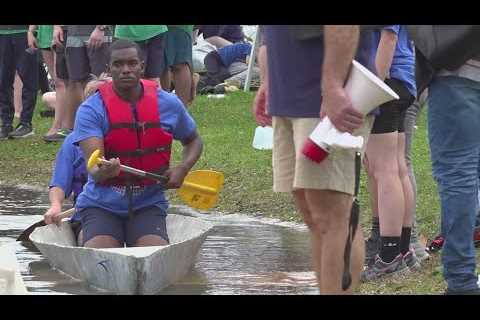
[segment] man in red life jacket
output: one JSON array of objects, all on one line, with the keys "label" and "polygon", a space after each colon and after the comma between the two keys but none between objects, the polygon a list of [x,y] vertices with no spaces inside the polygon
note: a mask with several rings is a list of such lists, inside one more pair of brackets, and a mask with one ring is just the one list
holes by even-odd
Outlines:
[{"label": "man in red life jacket", "polygon": [[[180,187],[186,175],[200,157],[203,145],[194,121],[180,100],[174,95],[160,89],[155,82],[140,79],[144,70],[144,65],[138,45],[128,40],[118,40],[110,47],[108,68],[113,80],[101,85],[98,91],[89,98],[80,106],[76,116],[73,143],[80,145],[87,160],[95,149],[99,149],[111,163],[93,168],[89,173],[89,179],[82,193],[77,200],[77,207],[81,216],[84,246],[98,248],[130,246],[151,246],[168,244],[168,236],[166,230],[166,213],[168,206],[164,193],[164,189]],[[154,180],[140,178],[120,171],[120,163],[139,169],[167,176],[169,180],[164,185]],[[183,158],[180,164],[170,168],[170,152],[173,139],[181,141],[183,148]]]}]

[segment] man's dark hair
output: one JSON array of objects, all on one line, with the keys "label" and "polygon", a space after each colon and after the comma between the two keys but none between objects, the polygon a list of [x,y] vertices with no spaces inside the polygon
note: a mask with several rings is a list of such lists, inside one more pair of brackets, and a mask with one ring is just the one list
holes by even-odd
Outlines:
[{"label": "man's dark hair", "polygon": [[142,60],[144,59],[142,50],[138,44],[132,41],[125,39],[118,39],[113,42],[109,47],[108,54],[108,59],[110,62],[112,53],[115,50],[133,48],[135,48],[140,59]]}]

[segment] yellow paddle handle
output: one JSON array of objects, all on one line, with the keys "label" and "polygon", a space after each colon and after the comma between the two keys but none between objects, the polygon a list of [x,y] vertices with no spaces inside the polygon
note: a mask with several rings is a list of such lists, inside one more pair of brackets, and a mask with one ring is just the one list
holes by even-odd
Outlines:
[{"label": "yellow paddle handle", "polygon": [[218,193],[218,191],[214,188],[209,187],[202,185],[190,182],[184,181],[182,185],[183,186],[191,188],[202,191],[206,193],[209,193],[214,195]]},{"label": "yellow paddle handle", "polygon": [[93,152],[88,160],[87,165],[87,169],[90,170],[97,164],[98,164],[99,160],[100,150],[98,149]]}]

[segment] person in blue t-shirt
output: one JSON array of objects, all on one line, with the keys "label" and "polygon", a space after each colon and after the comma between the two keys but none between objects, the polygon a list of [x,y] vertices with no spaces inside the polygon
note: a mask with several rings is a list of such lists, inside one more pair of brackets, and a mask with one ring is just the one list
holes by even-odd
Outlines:
[{"label": "person in blue t-shirt", "polygon": [[198,35],[203,34],[203,38],[208,42],[215,46],[218,50],[219,49],[232,44],[242,42],[246,39],[241,25],[201,25],[194,28],[198,30]]},{"label": "person in blue t-shirt", "polygon": [[[99,165],[89,170],[88,181],[78,199],[76,205],[80,214],[83,234],[83,246],[88,247],[102,248],[109,247],[165,245],[169,242],[166,228],[166,213],[169,204],[163,192],[167,189],[180,187],[186,175],[201,155],[203,143],[197,131],[195,123],[179,99],[174,95],[157,88],[154,82],[140,80],[144,69],[144,63],[141,59],[141,50],[135,42],[120,39],[113,43],[110,48],[108,68],[113,80],[102,85],[98,91],[81,104],[76,116],[73,142],[80,145],[86,159],[97,149],[110,160],[110,164]],[[164,184],[152,180],[142,179],[120,172],[120,160],[124,164],[132,166],[136,162],[138,169],[144,169],[148,166],[158,166],[156,173],[166,176],[169,180]],[[181,163],[173,167],[169,167],[169,161],[172,138],[181,142],[183,146],[183,157]],[[163,141],[163,146],[154,145]],[[152,143],[152,148],[144,147]]]},{"label": "person in blue t-shirt", "polygon": [[376,44],[376,56],[375,63],[378,76],[398,94],[400,99],[389,102],[380,106],[380,114],[376,116],[366,151],[366,162],[373,215],[378,216],[380,229],[380,238],[374,250],[367,248],[366,260],[367,268],[363,275],[363,280],[371,280],[396,273],[405,269],[416,270],[420,267],[420,263],[414,252],[410,250],[410,241],[413,219],[414,202],[412,182],[409,177],[405,157],[405,132],[404,123],[406,111],[413,102],[416,95],[415,70],[415,60],[413,44],[409,39],[406,26],[400,25],[390,25],[374,33]]},{"label": "person in blue t-shirt", "polygon": [[238,62],[244,65],[246,70],[247,68],[248,60],[251,53],[252,47],[250,43],[236,43],[224,47],[220,49],[209,52],[204,59],[204,64],[207,72],[206,75],[201,77],[196,91],[202,91],[206,87],[212,87],[224,82],[227,79],[233,75],[229,68],[233,63]]},{"label": "person in blue t-shirt", "polygon": [[[58,215],[62,212],[63,201],[73,193],[74,204],[82,191],[84,185],[87,181],[87,175],[86,164],[81,150],[78,146],[72,145],[73,137],[70,133],[64,141],[56,157],[55,165],[49,187],[49,191],[50,207],[43,217],[46,224],[59,223]],[[82,242],[82,234],[80,224],[80,217],[77,211],[70,220],[73,231],[78,240],[78,244]]]}]

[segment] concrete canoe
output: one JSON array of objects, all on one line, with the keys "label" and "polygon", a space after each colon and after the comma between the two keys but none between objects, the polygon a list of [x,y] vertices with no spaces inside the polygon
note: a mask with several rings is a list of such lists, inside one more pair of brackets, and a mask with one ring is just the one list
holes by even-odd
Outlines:
[{"label": "concrete canoe", "polygon": [[0,295],[7,295],[28,294],[28,292],[18,269],[18,263],[15,254],[15,248],[11,245],[2,245],[0,248]]},{"label": "concrete canoe", "polygon": [[51,266],[77,279],[85,281],[91,286],[120,294],[155,294],[185,276],[193,265],[200,248],[206,237],[208,232],[213,226],[212,224],[197,218],[173,214],[168,214],[167,219],[167,230],[170,241],[169,245],[163,246],[97,249],[76,247],[76,242],[69,223],[65,221],[58,227],[53,224],[38,228],[29,236],[31,240],[44,256],[48,258]]}]

